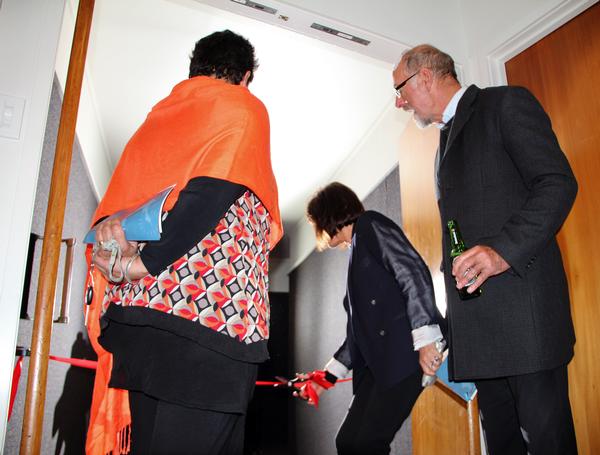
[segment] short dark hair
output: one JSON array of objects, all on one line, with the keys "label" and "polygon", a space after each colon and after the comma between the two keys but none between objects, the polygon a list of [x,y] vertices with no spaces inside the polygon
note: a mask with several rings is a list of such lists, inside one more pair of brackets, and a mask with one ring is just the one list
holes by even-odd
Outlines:
[{"label": "short dark hair", "polygon": [[327,248],[328,240],[344,227],[355,222],[358,217],[365,211],[362,203],[354,191],[341,183],[337,182],[333,182],[316,192],[307,205],[307,218],[314,228],[319,249]]},{"label": "short dark hair", "polygon": [[458,81],[454,61],[451,56],[428,44],[421,44],[403,53],[402,60],[408,73],[415,73],[419,70],[424,67],[431,69],[434,74],[438,77],[444,77],[449,75]]},{"label": "short dark hair", "polygon": [[239,85],[247,71],[251,73],[248,82],[252,81],[254,72],[258,66],[258,62],[255,57],[254,48],[250,42],[245,38],[229,30],[225,30],[213,33],[197,41],[190,57],[190,67],[189,74],[190,78],[201,75],[214,77],[226,80],[231,84]]}]

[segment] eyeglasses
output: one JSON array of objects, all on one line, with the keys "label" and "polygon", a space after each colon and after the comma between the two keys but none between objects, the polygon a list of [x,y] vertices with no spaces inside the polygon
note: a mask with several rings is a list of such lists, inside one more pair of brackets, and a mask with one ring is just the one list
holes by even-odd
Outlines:
[{"label": "eyeglasses", "polygon": [[402,97],[402,93],[401,92],[402,88],[406,85],[409,80],[418,74],[420,70],[419,70],[413,74],[399,84],[395,86],[395,92],[397,97]]}]

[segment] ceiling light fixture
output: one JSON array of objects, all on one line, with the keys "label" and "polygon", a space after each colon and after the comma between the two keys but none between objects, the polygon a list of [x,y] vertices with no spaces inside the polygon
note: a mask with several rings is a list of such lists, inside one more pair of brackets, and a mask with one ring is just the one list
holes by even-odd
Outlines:
[{"label": "ceiling light fixture", "polygon": [[354,35],[340,31],[324,25],[316,23],[312,23],[311,28],[342,38],[362,45],[367,46],[370,44],[370,41],[363,38],[358,37]]},{"label": "ceiling light fixture", "polygon": [[277,13],[277,9],[258,3],[255,2],[251,0],[231,0],[232,2],[245,6],[264,12],[270,14],[275,14]]}]

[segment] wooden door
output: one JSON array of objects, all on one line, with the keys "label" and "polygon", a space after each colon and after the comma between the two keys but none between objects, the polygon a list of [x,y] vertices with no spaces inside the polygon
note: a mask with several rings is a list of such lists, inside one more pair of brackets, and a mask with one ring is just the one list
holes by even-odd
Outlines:
[{"label": "wooden door", "polygon": [[595,223],[600,211],[600,4],[596,4],[557,30],[506,63],[508,84],[526,86],[538,98],[550,116],[560,143],[571,164],[579,185],[579,191],[574,207],[560,233],[559,238],[570,288],[571,305],[577,339],[574,359],[569,366],[570,396],[576,429],[579,455],[600,454],[600,344],[594,333],[600,329],[600,233]]},{"label": "wooden door", "polygon": [[[439,139],[439,131],[435,128],[419,129],[411,120],[401,136],[399,160],[402,216],[403,229],[413,244],[423,257],[432,273],[438,306],[445,307],[445,292],[443,278],[440,268],[442,255],[441,246],[441,222],[434,192],[434,160]],[[480,455],[479,422],[476,399],[467,404],[452,393],[438,384],[428,388],[422,393],[413,409],[412,418],[413,455]]]}]

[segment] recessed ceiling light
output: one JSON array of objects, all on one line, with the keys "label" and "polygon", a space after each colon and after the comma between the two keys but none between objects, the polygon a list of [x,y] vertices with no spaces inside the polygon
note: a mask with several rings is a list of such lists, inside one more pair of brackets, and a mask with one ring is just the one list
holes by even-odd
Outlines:
[{"label": "recessed ceiling light", "polygon": [[231,1],[239,4],[245,6],[270,14],[276,14],[277,10],[277,9],[258,3],[251,0],[231,0]]},{"label": "recessed ceiling light", "polygon": [[316,23],[312,23],[311,28],[327,33],[331,35],[335,36],[351,41],[355,42],[362,45],[367,46],[370,44],[370,41],[342,31],[320,24]]}]

